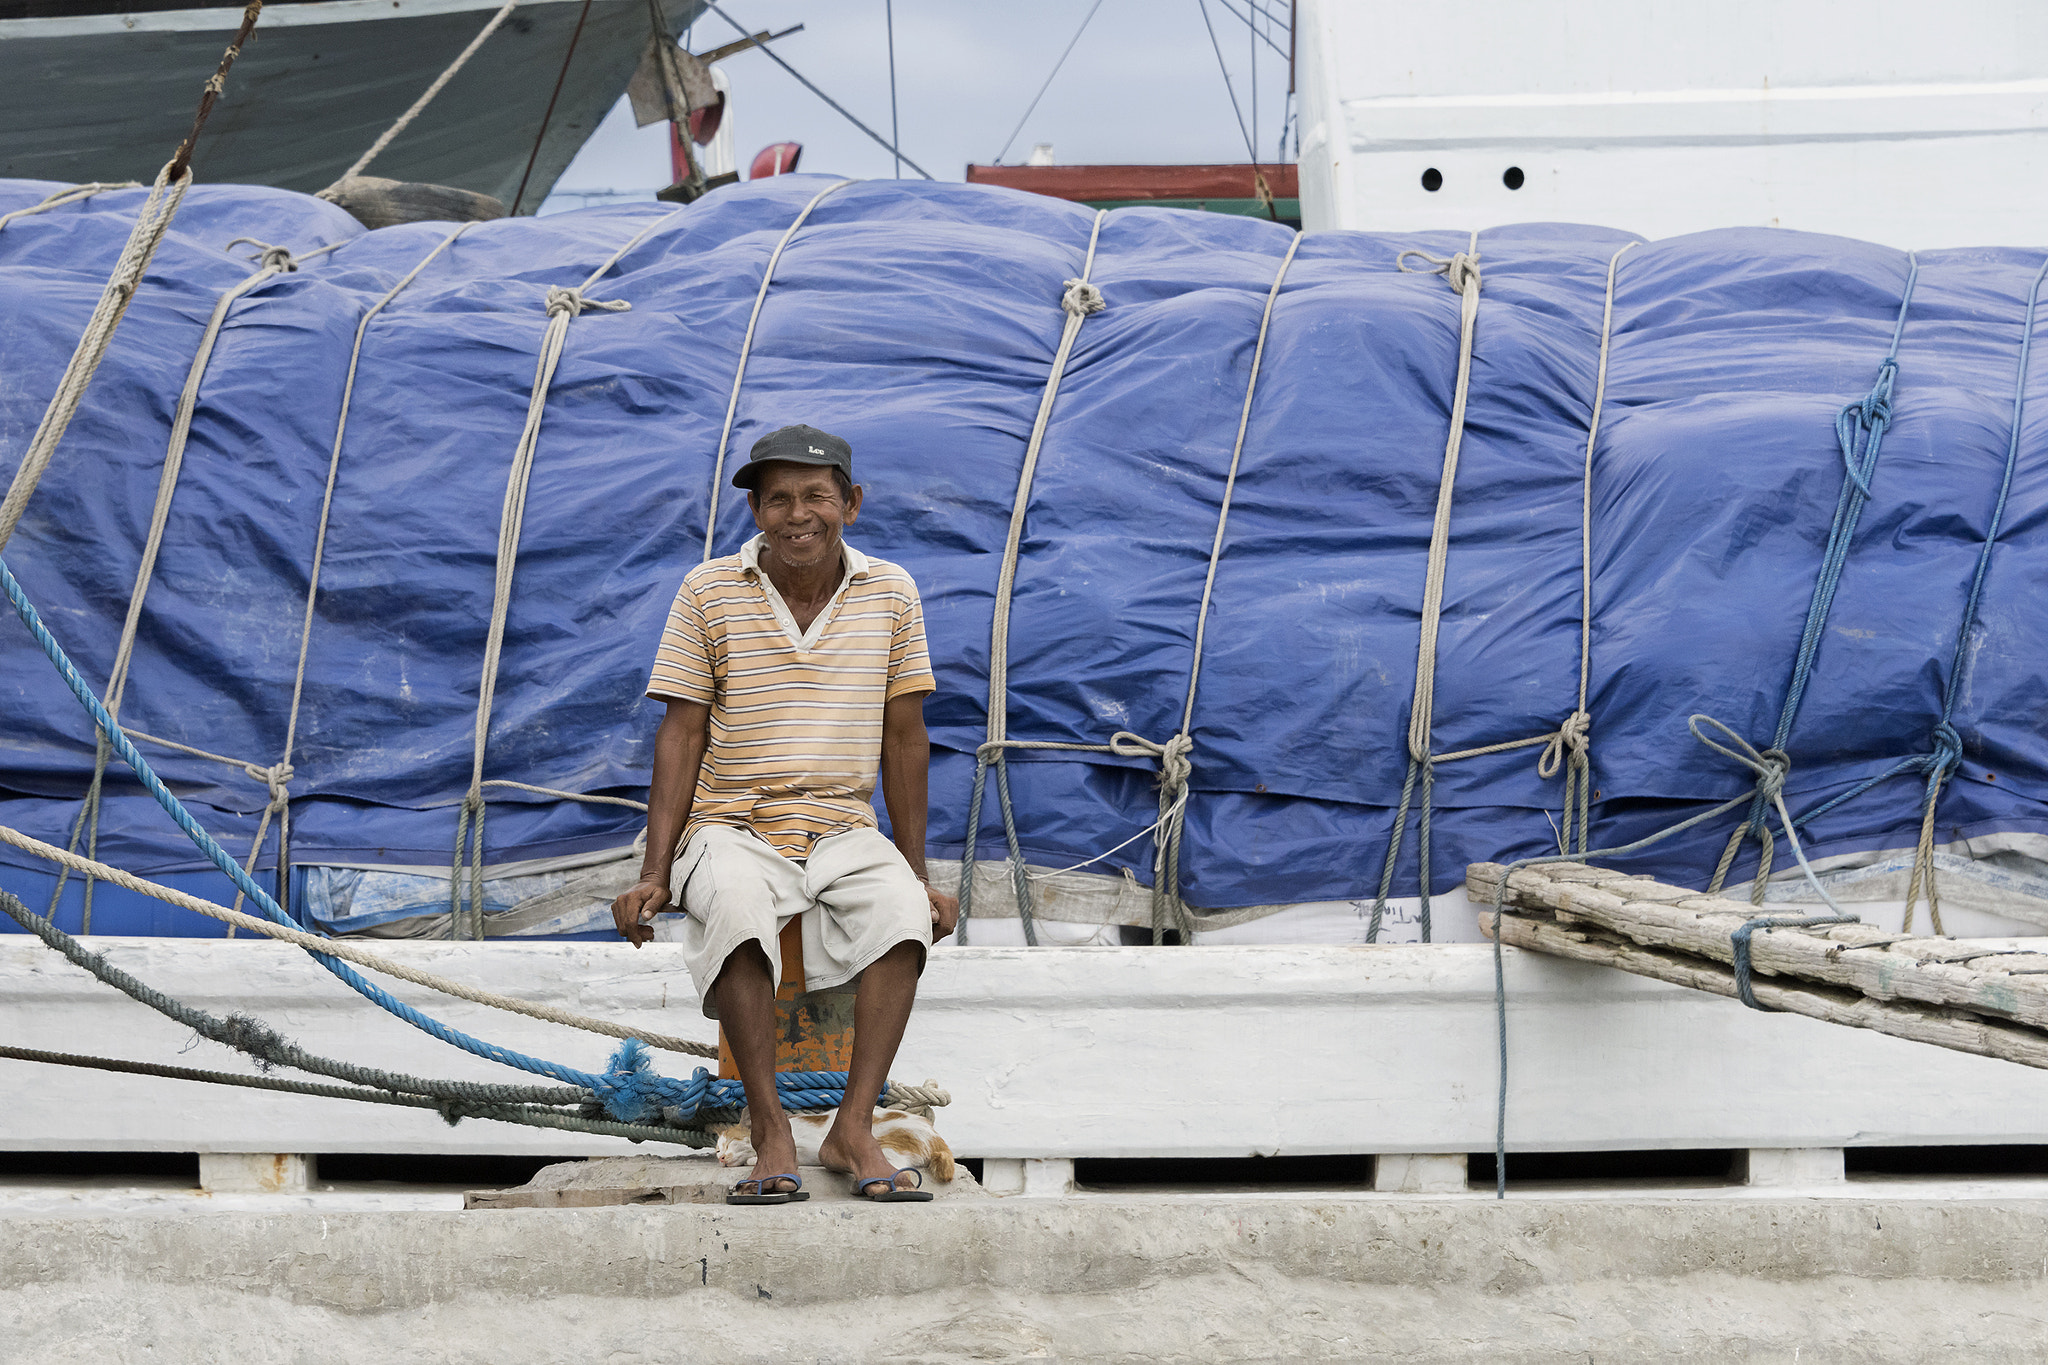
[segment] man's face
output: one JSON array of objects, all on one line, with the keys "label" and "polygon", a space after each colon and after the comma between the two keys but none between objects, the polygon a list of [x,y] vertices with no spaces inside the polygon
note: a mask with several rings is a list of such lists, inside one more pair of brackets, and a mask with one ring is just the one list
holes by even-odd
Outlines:
[{"label": "man's face", "polygon": [[832,468],[777,461],[764,464],[748,499],[758,528],[767,536],[768,548],[782,564],[797,570],[834,562],[839,556],[844,525],[856,521],[863,491],[856,485],[851,500],[844,499]]}]

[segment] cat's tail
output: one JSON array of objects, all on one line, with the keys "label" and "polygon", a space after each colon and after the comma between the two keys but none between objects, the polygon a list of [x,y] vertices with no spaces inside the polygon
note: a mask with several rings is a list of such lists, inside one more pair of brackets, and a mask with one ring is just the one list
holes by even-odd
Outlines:
[{"label": "cat's tail", "polygon": [[953,1152],[942,1136],[934,1131],[930,1144],[929,1168],[933,1176],[941,1182],[950,1182],[954,1180],[956,1172],[956,1164]]}]

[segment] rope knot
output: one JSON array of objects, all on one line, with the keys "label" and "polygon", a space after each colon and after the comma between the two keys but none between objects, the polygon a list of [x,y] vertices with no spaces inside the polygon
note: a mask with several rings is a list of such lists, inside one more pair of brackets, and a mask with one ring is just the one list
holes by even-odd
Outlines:
[{"label": "rope knot", "polygon": [[1192,764],[1189,756],[1193,747],[1192,737],[1185,732],[1178,732],[1162,745],[1130,732],[1120,730],[1109,741],[1110,752],[1125,757],[1155,756],[1161,764],[1160,784],[1163,797],[1170,799],[1184,789],[1192,774]]},{"label": "rope knot", "polygon": [[[1443,274],[1453,291],[1463,296],[1469,288],[1477,288],[1480,283],[1479,253],[1458,252],[1448,258],[1438,257],[1424,251],[1411,249],[1401,252],[1397,257],[1397,267],[1402,273]],[[1411,267],[1406,262],[1411,255],[1426,263],[1425,267]]]},{"label": "rope knot", "polygon": [[549,286],[545,298],[545,310],[550,318],[565,315],[572,319],[587,310],[618,312],[630,310],[631,304],[624,300],[599,300],[586,298],[580,288]]},{"label": "rope knot", "polygon": [[266,767],[260,767],[254,764],[243,764],[245,773],[253,779],[266,784],[273,808],[280,808],[288,803],[290,794],[287,785],[296,775],[290,762],[282,762]]},{"label": "rope knot", "polygon": [[1568,754],[1574,760],[1582,759],[1590,747],[1590,714],[1582,710],[1574,710],[1560,725],[1559,729],[1550,736],[1539,759],[1538,775],[1545,780],[1555,777],[1562,767]]},{"label": "rope knot", "polygon": [[[1780,795],[1793,762],[1785,751],[1775,748],[1759,751],[1728,726],[1709,716],[1697,713],[1688,718],[1688,728],[1697,741],[1750,769],[1755,775],[1755,793],[1760,807],[1774,803]],[[1724,744],[1713,739],[1702,731],[1703,724],[1720,732],[1730,743]],[[1744,828],[1763,829],[1760,815]]]},{"label": "rope knot", "polygon": [[1943,719],[1934,727],[1931,737],[1933,751],[1930,756],[1930,772],[1944,778],[1960,764],[1964,751],[1963,742],[1959,733],[1949,721]]},{"label": "rope knot", "polygon": [[1066,288],[1060,305],[1068,314],[1078,317],[1085,317],[1106,309],[1106,301],[1099,287],[1084,279],[1074,278],[1064,281]]},{"label": "rope knot", "polygon": [[295,272],[298,268],[298,264],[289,248],[270,244],[252,237],[240,237],[228,243],[228,249],[244,244],[255,246],[258,252],[256,259],[259,268],[281,273]]},{"label": "rope knot", "polygon": [[1756,785],[1758,794],[1767,802],[1775,802],[1781,793],[1792,766],[1792,760],[1784,750],[1772,748],[1761,751]]},{"label": "rope knot", "polygon": [[653,1069],[653,1061],[644,1042],[636,1038],[628,1038],[613,1055],[594,1095],[608,1116],[616,1121],[630,1123],[647,1122],[660,1115],[664,1108],[674,1108],[684,1113],[685,1121],[696,1115],[708,1092],[712,1078],[704,1067],[696,1068],[691,1077],[681,1080],[663,1077]]}]

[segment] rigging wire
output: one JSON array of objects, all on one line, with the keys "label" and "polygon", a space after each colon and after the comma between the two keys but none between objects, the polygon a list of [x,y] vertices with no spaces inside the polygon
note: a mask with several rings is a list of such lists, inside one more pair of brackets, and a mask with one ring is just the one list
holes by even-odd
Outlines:
[{"label": "rigging wire", "polygon": [[1000,165],[1021,131],[1102,5],[1103,0],[1096,0],[1091,7],[1011,133],[992,163]]},{"label": "rigging wire", "polygon": [[757,36],[741,25],[713,0],[706,0],[706,6],[740,34],[753,46],[757,47],[807,89],[870,138],[899,158],[926,180],[936,179],[912,159],[901,152],[898,146],[875,131],[799,72]]},{"label": "rigging wire", "polygon": [[[1208,33],[1245,146],[1253,174],[1256,193],[1272,222],[1280,222],[1276,202],[1261,171],[1254,143],[1254,134],[1246,125],[1243,111],[1238,101],[1233,83],[1208,11],[1206,0],[1197,0]],[[1253,66],[1253,90],[1255,99],[1256,85],[1256,62]]]},{"label": "rigging wire", "polygon": [[[1278,55],[1285,57],[1288,53],[1276,43],[1265,33],[1259,30],[1253,20],[1235,9],[1229,0],[1217,0],[1231,16],[1249,27],[1257,39],[1263,42]],[[1257,16],[1265,18],[1269,24],[1282,23],[1268,12],[1252,3],[1252,0],[1245,0],[1248,5]]]},{"label": "rigging wire", "polygon": [[1197,0],[1198,5],[1219,66],[1232,108],[1245,143],[1248,158],[1255,166],[1258,160],[1242,110],[1207,7],[1207,0]]},{"label": "rigging wire", "polygon": [[896,55],[893,26],[893,0],[885,0],[885,20],[887,36],[891,116],[891,138],[895,146],[891,148],[895,157],[894,178],[901,178],[902,162],[901,153],[894,148],[900,146],[900,125],[898,109],[896,66]]},{"label": "rigging wire", "polygon": [[509,211],[510,216],[517,216],[532,172],[543,144],[568,71],[591,7],[591,0],[583,0],[581,9],[531,152]]},{"label": "rigging wire", "polygon": [[[1259,106],[1257,76],[1258,62],[1257,40],[1261,35],[1255,23],[1249,25],[1247,46],[1250,87],[1251,125],[1251,143],[1255,149],[1258,142],[1259,124]],[[1251,153],[1252,162],[1257,162],[1256,150]]]}]

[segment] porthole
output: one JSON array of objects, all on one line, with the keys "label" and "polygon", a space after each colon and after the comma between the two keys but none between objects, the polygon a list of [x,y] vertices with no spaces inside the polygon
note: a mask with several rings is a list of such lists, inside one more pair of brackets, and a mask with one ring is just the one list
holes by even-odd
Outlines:
[{"label": "porthole", "polygon": [[1516,191],[1523,187],[1525,180],[1524,172],[1517,166],[1510,166],[1504,173],[1502,179],[1506,188],[1511,191]]},{"label": "porthole", "polygon": [[1437,168],[1432,167],[1425,170],[1421,176],[1421,184],[1425,191],[1432,192],[1438,191],[1443,183],[1443,176]]}]

